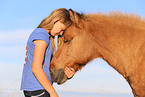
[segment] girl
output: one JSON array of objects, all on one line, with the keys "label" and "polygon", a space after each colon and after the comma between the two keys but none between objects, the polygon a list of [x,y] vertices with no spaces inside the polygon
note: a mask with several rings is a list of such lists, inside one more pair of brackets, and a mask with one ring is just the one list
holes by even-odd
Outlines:
[{"label": "girl", "polygon": [[[27,56],[25,60],[26,62],[24,65],[22,77],[21,90],[25,91],[24,92],[25,97],[58,97],[58,96],[54,88],[53,88],[49,70],[50,62],[53,55],[52,45],[49,38],[52,37],[54,37],[56,35],[62,35],[65,30],[70,26],[72,22],[71,23],[69,12],[68,10],[64,8],[60,8],[53,11],[48,17],[43,20],[40,24],[31,34],[27,42],[27,51],[26,56]],[[73,68],[67,67],[65,68],[65,72],[68,78],[70,78],[74,75],[75,71]]]}]

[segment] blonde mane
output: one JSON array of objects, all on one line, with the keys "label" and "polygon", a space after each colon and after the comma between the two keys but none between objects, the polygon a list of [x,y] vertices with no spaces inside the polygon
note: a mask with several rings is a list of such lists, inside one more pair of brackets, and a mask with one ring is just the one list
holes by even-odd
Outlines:
[{"label": "blonde mane", "polygon": [[113,11],[115,12],[111,11],[108,13],[103,13],[99,12],[95,13],[90,13],[86,15],[85,15],[84,19],[94,21],[94,22],[105,21],[107,20],[109,23],[109,20],[111,24],[111,22],[120,23],[125,23],[133,25],[134,24],[138,26],[144,25],[145,27],[145,19],[137,14],[135,14],[129,13],[131,14],[127,13],[123,13],[119,11]]}]

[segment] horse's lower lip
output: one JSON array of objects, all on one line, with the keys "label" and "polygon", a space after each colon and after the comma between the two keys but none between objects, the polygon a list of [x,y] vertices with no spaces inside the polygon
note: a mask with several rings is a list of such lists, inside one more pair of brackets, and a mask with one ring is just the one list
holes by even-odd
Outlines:
[{"label": "horse's lower lip", "polygon": [[57,83],[59,85],[62,83]]}]

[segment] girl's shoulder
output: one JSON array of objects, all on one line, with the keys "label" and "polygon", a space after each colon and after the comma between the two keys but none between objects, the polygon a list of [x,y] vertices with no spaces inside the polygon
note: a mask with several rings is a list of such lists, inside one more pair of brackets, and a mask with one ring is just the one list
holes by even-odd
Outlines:
[{"label": "girl's shoulder", "polygon": [[39,37],[44,36],[49,37],[50,36],[48,32],[43,28],[38,28],[34,29],[34,30],[31,34],[31,36],[41,36]]},{"label": "girl's shoulder", "polygon": [[30,42],[33,42],[35,40],[44,40],[48,45],[50,41],[49,39],[50,35],[49,34],[45,29],[41,28],[36,28],[31,34],[29,38]]},{"label": "girl's shoulder", "polygon": [[31,33],[39,33],[39,32],[48,34],[48,32],[43,28],[37,28]]}]

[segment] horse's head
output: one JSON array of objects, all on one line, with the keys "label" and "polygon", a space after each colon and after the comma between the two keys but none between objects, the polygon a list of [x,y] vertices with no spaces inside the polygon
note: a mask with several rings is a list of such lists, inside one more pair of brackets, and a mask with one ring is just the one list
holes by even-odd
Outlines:
[{"label": "horse's head", "polygon": [[77,71],[80,70],[84,65],[94,57],[93,54],[94,53],[92,49],[93,49],[94,45],[91,38],[92,36],[89,34],[85,32],[87,32],[85,24],[85,20],[83,19],[81,15],[71,10],[69,10],[70,14],[70,17],[73,23],[65,32],[63,36],[61,41],[60,46],[59,46],[57,51],[52,59],[50,67],[51,77],[53,82],[58,82],[56,83],[60,84],[64,83],[67,79],[67,78],[64,72],[64,69],[66,66],[74,68],[76,72]]}]

